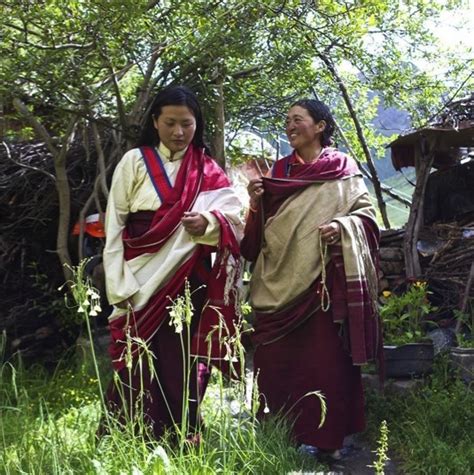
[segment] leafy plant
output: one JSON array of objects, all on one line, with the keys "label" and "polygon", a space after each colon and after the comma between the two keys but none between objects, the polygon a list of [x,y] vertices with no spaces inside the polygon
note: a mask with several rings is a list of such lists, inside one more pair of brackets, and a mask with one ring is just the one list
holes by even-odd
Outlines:
[{"label": "leafy plant", "polygon": [[374,468],[376,475],[384,475],[384,469],[386,464],[390,459],[387,454],[389,446],[388,443],[388,437],[389,431],[385,418],[380,425],[380,433],[379,438],[377,441],[377,449],[374,451],[376,455],[376,459],[373,463],[375,464],[368,466]]},{"label": "leafy plant", "polygon": [[457,335],[458,346],[464,348],[474,348],[474,345],[472,315],[458,310],[454,310],[454,316],[456,319],[464,329],[464,331],[460,331]]},{"label": "leafy plant", "polygon": [[386,294],[385,301],[380,310],[380,314],[383,322],[385,342],[397,345],[422,341],[424,337],[424,327],[436,324],[426,318],[431,314],[438,309],[431,305],[427,297],[429,293],[426,282],[417,281],[411,285],[406,292],[398,296],[387,292]]},{"label": "leafy plant", "polygon": [[474,473],[474,435],[472,429],[474,422],[474,411],[466,410],[474,405],[474,393],[462,382],[449,376],[449,361],[446,356],[439,355],[435,362],[433,374],[426,378],[424,385],[410,391],[387,391],[383,394],[375,391],[367,391],[368,438],[374,444],[379,440],[381,421],[386,420],[390,430],[390,443],[389,454],[398,467],[397,473],[450,475],[451,474],[469,475]]},{"label": "leafy plant", "polygon": [[[37,371],[31,374],[10,364],[0,365],[0,463],[6,474],[21,473],[96,473],[100,475],[111,473],[128,473],[148,475],[166,473],[205,473],[210,475],[220,473],[288,473],[295,470],[315,471],[322,467],[315,458],[301,456],[291,438],[291,428],[285,419],[276,414],[264,421],[257,420],[260,393],[254,380],[251,400],[247,399],[245,365],[240,366],[241,373],[238,380],[224,380],[221,372],[215,373],[201,410],[206,424],[201,429],[200,444],[189,444],[185,413],[190,412],[187,402],[189,391],[183,394],[183,423],[174,427],[178,438],[166,434],[158,442],[151,437],[149,426],[142,413],[135,412],[121,422],[110,414],[103,400],[103,384],[96,355],[92,353],[97,377],[82,372],[76,373],[59,369],[53,376]],[[98,294],[85,274],[84,261],[71,269],[72,279],[68,284],[71,297],[67,302],[85,321],[89,336],[92,340],[89,318],[99,312]],[[190,289],[187,284],[183,295],[176,298],[170,306],[171,322],[177,332],[183,335],[182,345],[187,357],[185,384],[189,382],[192,362],[184,329],[189,327],[193,310]],[[221,342],[228,351],[227,360],[244,359],[244,349],[240,343],[241,329],[237,325],[235,335],[228,336],[220,324],[214,330],[223,336]],[[98,424],[107,428],[104,435],[97,437]],[[325,410],[323,395],[314,393],[309,394],[319,398]],[[144,358],[154,356],[142,352]]]}]

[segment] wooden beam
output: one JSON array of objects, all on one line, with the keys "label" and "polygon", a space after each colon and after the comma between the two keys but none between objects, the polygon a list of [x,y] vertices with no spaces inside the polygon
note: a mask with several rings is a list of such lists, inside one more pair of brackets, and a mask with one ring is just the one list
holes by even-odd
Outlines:
[{"label": "wooden beam", "polygon": [[429,175],[434,159],[434,152],[437,145],[435,135],[430,136],[422,136],[415,153],[416,184],[412,199],[412,203],[404,237],[404,243],[403,247],[406,270],[406,277],[409,279],[415,279],[421,277],[421,267],[417,247],[417,243],[420,231],[423,225],[423,210],[425,190]]}]

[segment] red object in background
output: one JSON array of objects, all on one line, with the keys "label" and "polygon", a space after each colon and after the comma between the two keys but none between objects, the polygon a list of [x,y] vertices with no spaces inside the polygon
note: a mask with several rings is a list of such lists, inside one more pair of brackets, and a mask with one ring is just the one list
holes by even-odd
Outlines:
[{"label": "red object in background", "polygon": [[[84,225],[84,233],[86,233],[93,237],[100,238],[105,238],[105,231],[103,223],[100,220],[99,214],[97,212],[96,214],[90,215],[86,217]],[[72,235],[80,235],[80,222],[78,221],[74,226],[72,230]]]}]

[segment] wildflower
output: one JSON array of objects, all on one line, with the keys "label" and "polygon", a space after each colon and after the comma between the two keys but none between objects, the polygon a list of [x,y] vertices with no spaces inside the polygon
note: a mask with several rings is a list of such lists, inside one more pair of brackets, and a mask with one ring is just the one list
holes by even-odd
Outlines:
[{"label": "wildflower", "polygon": [[81,306],[80,305],[77,311],[79,313],[84,313],[85,311],[83,307]]},{"label": "wildflower", "polygon": [[173,308],[170,312],[170,318],[169,325],[171,326],[175,325],[175,332],[180,334],[183,330],[183,322],[179,313],[174,309]]},{"label": "wildflower", "polygon": [[147,465],[149,465],[151,461],[152,462],[157,459],[161,459],[163,465],[166,470],[170,468],[171,466],[170,460],[164,448],[160,445],[159,446],[155,448],[151,454],[149,456],[147,460]]},{"label": "wildflower", "polygon": [[101,312],[101,308],[100,305],[98,305],[96,304],[93,309],[93,310],[97,312]]},{"label": "wildflower", "polygon": [[90,312],[90,316],[94,316],[93,317],[98,315],[98,313],[94,310],[96,309],[92,309]]},{"label": "wildflower", "polygon": [[386,298],[390,297],[392,293],[390,292],[392,291],[384,290],[382,293],[383,297]]},{"label": "wildflower", "polygon": [[87,299],[83,301],[82,306],[86,307],[90,306],[90,304],[89,299],[88,301]]},{"label": "wildflower", "polygon": [[270,413],[270,410],[267,404],[266,403],[264,410],[262,411],[266,414]]}]

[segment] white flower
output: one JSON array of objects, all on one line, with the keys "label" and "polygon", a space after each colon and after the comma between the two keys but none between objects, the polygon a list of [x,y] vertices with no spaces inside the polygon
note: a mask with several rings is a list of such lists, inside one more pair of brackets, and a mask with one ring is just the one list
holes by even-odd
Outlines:
[{"label": "white flower", "polygon": [[82,306],[86,307],[90,306],[90,304],[89,300],[86,299],[82,304]]},{"label": "white flower", "polygon": [[98,306],[97,304],[93,307],[93,311],[97,312],[101,312],[101,308],[99,304]]},{"label": "white flower", "polygon": [[157,446],[149,456],[147,460],[147,465],[155,459],[158,458],[162,460],[164,468],[169,469],[171,465],[170,460],[166,452],[162,446]]},{"label": "white flower", "polygon": [[94,310],[96,309],[92,309],[90,312],[90,316],[96,316],[99,314]]},{"label": "white flower", "polygon": [[77,312],[80,313],[84,313],[85,311],[83,307],[81,306],[79,306],[79,308]]},{"label": "white flower", "polygon": [[269,405],[265,405],[265,407],[263,411],[265,414],[270,413],[270,410],[268,406]]}]

